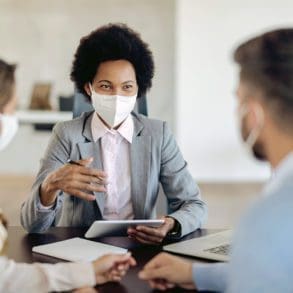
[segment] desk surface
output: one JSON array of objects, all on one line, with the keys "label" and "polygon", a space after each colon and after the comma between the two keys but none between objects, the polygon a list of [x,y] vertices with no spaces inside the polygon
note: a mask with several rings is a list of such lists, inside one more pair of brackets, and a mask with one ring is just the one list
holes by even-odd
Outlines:
[{"label": "desk surface", "polygon": [[[82,237],[87,229],[79,228],[64,228],[62,227],[52,228],[47,232],[43,234],[28,234],[20,227],[9,227],[8,231],[9,235],[8,252],[7,250],[8,257],[18,262],[24,262],[28,263],[37,262],[44,262],[55,263],[61,260],[32,253],[32,247],[36,245],[44,244],[58,241],[74,237]],[[138,279],[137,274],[141,269],[151,258],[162,250],[162,246],[148,246],[139,244],[126,237],[103,237],[95,240],[105,243],[114,245],[129,249],[137,261],[137,266],[131,269],[123,279],[121,283],[109,283],[99,287],[99,292],[109,292],[113,293],[117,292],[122,293],[126,292],[131,293],[137,293],[152,292],[147,283]],[[218,231],[216,230],[199,230],[183,238],[184,240],[209,234]],[[183,292],[184,290],[175,289],[167,292]],[[200,260],[192,259],[196,261]]]}]

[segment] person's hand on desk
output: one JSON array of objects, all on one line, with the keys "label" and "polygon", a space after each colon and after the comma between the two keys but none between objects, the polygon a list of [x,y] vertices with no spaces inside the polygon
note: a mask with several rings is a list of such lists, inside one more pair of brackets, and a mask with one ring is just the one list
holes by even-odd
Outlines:
[{"label": "person's hand on desk", "polygon": [[128,228],[127,232],[130,237],[144,244],[155,244],[157,245],[161,243],[170,231],[174,228],[175,224],[175,220],[173,218],[169,217],[164,217],[164,224],[163,224],[159,227],[138,226],[134,228]]},{"label": "person's hand on desk", "polygon": [[67,193],[85,200],[91,201],[95,200],[95,196],[91,192],[106,192],[105,186],[107,183],[107,175],[105,172],[87,167],[93,162],[93,157],[88,159],[80,160],[70,164],[66,164],[55,171],[48,174],[41,186],[40,191],[40,197],[41,203],[45,206],[49,206],[54,204],[59,190]]},{"label": "person's hand on desk", "polygon": [[192,263],[184,260],[178,257],[165,253],[161,253],[156,256],[150,261],[146,264],[142,271],[139,272],[139,277],[140,279],[148,281],[150,285],[153,289],[166,290],[174,287],[179,286],[186,289],[196,289],[192,276]]},{"label": "person's hand on desk", "polygon": [[106,255],[100,258],[93,262],[94,269],[96,277],[96,283],[98,284],[102,284],[106,282],[115,281],[120,281],[122,278],[126,273],[131,266],[135,266],[136,262],[134,258],[132,257],[130,253],[129,253],[121,255],[115,254]]}]

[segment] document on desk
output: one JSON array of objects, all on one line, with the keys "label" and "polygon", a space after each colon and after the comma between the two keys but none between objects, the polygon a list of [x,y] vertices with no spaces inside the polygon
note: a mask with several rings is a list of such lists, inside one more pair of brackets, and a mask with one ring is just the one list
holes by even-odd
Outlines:
[{"label": "document on desk", "polygon": [[98,242],[88,240],[77,237],[74,238],[49,244],[34,246],[32,250],[33,252],[69,261],[92,261],[106,254],[112,253],[117,254],[123,254],[127,253],[127,249],[122,248]]}]

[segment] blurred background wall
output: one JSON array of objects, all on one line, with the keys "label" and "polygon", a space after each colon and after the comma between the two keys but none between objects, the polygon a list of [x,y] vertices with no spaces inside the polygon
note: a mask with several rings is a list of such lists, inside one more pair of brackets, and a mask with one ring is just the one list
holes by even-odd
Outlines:
[{"label": "blurred background wall", "polygon": [[238,69],[233,62],[233,51],[239,43],[255,35],[271,29],[293,25],[293,0],[248,0],[244,1],[236,0],[206,1],[180,0],[177,4],[176,33],[176,87],[176,127],[177,139],[190,166],[193,176],[200,181],[210,182],[219,181],[229,182],[233,181],[240,182],[262,181],[269,178],[269,170],[267,166],[252,159],[240,143],[238,132],[238,124],[236,119],[235,96]]}]

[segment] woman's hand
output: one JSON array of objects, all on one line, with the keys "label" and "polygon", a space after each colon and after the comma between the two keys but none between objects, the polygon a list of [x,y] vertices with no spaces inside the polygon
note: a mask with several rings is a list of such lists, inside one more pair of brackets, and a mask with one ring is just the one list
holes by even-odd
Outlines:
[{"label": "woman's hand", "polygon": [[175,224],[175,220],[169,217],[164,217],[164,223],[160,227],[156,227],[138,226],[134,228],[128,228],[127,232],[129,236],[144,244],[154,244],[158,245],[159,244],[163,241],[167,234],[167,233],[173,229]]},{"label": "woman's hand", "polygon": [[134,258],[132,257],[130,253],[129,253],[121,255],[122,254],[114,254],[106,255],[100,258],[93,262],[96,278],[96,283],[98,284],[102,284],[106,282],[113,281],[120,281],[121,279],[126,273],[131,266],[135,266],[136,262]]},{"label": "woman's hand", "polygon": [[178,257],[165,253],[161,253],[155,257],[147,263],[143,269],[139,274],[139,279],[147,280],[152,288],[162,290],[166,290],[175,286],[179,286],[188,289],[195,289],[196,287],[193,282],[192,273],[192,263],[184,260]]},{"label": "woman's hand", "polygon": [[40,191],[40,196],[41,202],[44,206],[48,206],[54,204],[57,196],[58,191],[62,190],[62,191],[85,200],[90,201],[95,200],[95,196],[91,192],[106,192],[105,186],[107,183],[107,174],[100,170],[93,169],[88,167],[92,162],[93,158],[86,159],[77,161],[78,165],[76,164],[66,164],[55,171],[47,175],[47,176],[41,186]]}]

